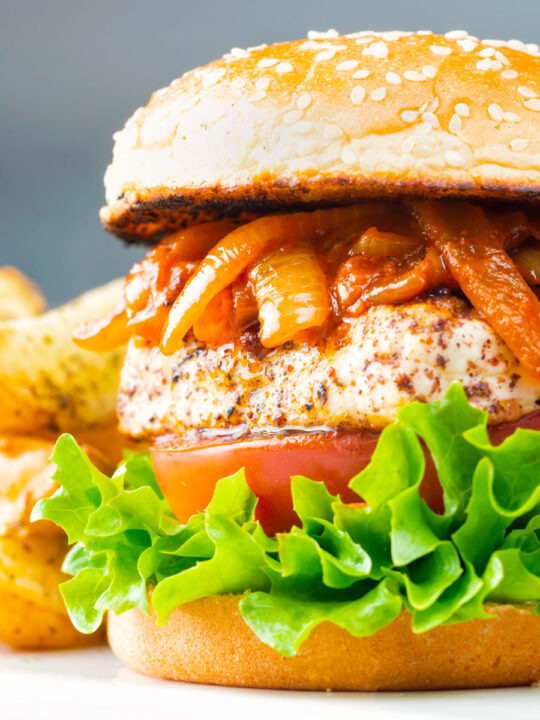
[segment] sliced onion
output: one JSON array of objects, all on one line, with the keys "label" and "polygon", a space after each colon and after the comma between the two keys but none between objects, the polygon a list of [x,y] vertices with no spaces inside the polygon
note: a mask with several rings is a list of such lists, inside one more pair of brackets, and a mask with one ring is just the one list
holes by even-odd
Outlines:
[{"label": "sliced onion", "polygon": [[410,269],[396,274],[390,278],[385,277],[377,278],[374,282],[370,283],[362,295],[362,299],[368,304],[397,303],[404,302],[424,293],[443,285],[447,287],[456,287],[456,282],[446,268],[439,253],[435,248],[431,247],[427,251],[426,256]]},{"label": "sliced onion", "polygon": [[91,321],[87,321],[79,325],[73,333],[72,338],[75,344],[84,349],[95,352],[106,352],[126,345],[131,336],[131,332],[127,327],[127,315],[123,301],[113,312],[103,318]]},{"label": "sliced onion", "polygon": [[540,243],[537,241],[531,241],[522,245],[512,256],[514,262],[522,274],[524,274],[527,281],[532,284],[540,285]]},{"label": "sliced onion", "polygon": [[230,289],[226,288],[216,295],[208,305],[205,310],[193,326],[193,331],[197,340],[204,343],[209,346],[215,346],[231,340],[232,334],[231,319],[233,307],[232,297]]},{"label": "sliced onion", "polygon": [[367,213],[364,205],[264,217],[236,229],[221,240],[206,256],[173,305],[162,336],[161,347],[164,354],[172,354],[178,348],[187,332],[194,324],[215,295],[228,286],[243,272],[271,248],[291,239],[310,239],[322,238],[327,233],[342,226],[365,217]]},{"label": "sliced onion", "polygon": [[374,256],[395,257],[401,257],[418,250],[423,244],[420,239],[392,232],[384,232],[377,229],[377,227],[369,227],[354,244],[351,249],[356,253],[363,253]]},{"label": "sliced onion", "polygon": [[416,213],[422,229],[437,246],[452,274],[471,303],[485,318],[505,342],[526,369],[540,378],[540,301],[522,277],[512,260],[503,248],[501,235],[495,230],[478,232],[479,227],[490,228],[488,219],[482,222],[478,215],[479,208],[475,208],[474,222],[469,222],[474,215],[470,212],[455,216],[447,207],[443,218],[434,202],[417,204]]},{"label": "sliced onion", "polygon": [[252,284],[247,278],[243,277],[233,283],[231,287],[233,300],[235,328],[240,332],[258,321],[258,306],[254,294]]},{"label": "sliced onion", "polygon": [[240,225],[236,222],[229,219],[224,219],[219,221],[200,224],[191,227],[187,229],[178,231],[167,236],[162,242],[163,245],[171,249],[175,261],[187,261],[202,260],[216,243]]},{"label": "sliced onion", "polygon": [[330,302],[325,275],[312,244],[306,241],[273,250],[256,263],[250,272],[250,278],[253,284],[255,297],[258,304],[261,327],[260,338],[264,347],[275,347],[291,340],[301,331],[323,325],[330,312]]}]

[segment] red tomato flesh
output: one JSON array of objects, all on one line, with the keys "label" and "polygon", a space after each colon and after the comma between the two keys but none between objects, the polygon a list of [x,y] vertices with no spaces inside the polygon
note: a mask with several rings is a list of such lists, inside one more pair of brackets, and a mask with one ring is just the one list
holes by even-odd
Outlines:
[{"label": "red tomato flesh", "polygon": [[[340,495],[343,502],[356,503],[359,499],[348,487],[350,480],[369,463],[378,439],[378,434],[365,431],[330,431],[326,432],[304,432],[190,447],[183,446],[179,440],[162,440],[155,443],[151,450],[156,475],[161,488],[179,521],[185,522],[194,514],[205,509],[212,497],[217,481],[245,467],[247,483],[258,498],[256,516],[268,534],[287,530],[299,522],[292,506],[290,477],[294,475],[304,475],[313,480],[324,482],[332,494]],[[432,461],[427,453],[426,471],[421,488],[421,495],[436,512],[442,510],[442,493]],[[540,430],[540,411],[525,417],[518,422],[500,425],[490,429],[491,440],[497,445],[518,427]]]}]

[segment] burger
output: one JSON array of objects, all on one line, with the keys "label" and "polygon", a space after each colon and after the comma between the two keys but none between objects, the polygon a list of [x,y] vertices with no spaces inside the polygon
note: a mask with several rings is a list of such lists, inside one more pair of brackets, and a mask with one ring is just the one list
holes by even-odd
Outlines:
[{"label": "burger", "polygon": [[88,350],[103,351],[128,343],[117,406],[122,432],[149,443],[149,453],[129,453],[111,478],[96,469],[69,435],[60,437],[53,455],[59,492],[38,504],[33,515],[63,526],[72,546],[63,567],[72,577],[60,588],[76,628],[93,632],[107,613],[111,649],[131,668],[156,677],[195,682],[267,688],[393,690],[527,685],[540,680],[540,53],[536,45],[478,39],[460,31],[446,33],[360,32],[342,36],[331,30],[295,42],[233,50],[156,92],[115,137],[114,158],[106,173],[107,205],[100,214],[106,229],[126,241],[150,245],[148,254],[127,276],[122,300],[110,316],[78,328],[75,340]]}]

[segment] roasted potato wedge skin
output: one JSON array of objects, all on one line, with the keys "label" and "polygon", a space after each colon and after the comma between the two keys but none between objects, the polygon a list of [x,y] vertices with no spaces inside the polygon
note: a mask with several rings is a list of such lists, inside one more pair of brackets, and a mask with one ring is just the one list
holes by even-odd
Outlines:
[{"label": "roasted potato wedge skin", "polygon": [[0,321],[30,316],[36,316],[45,312],[47,308],[47,302],[39,287],[16,268],[3,265],[0,269]]},{"label": "roasted potato wedge skin", "polygon": [[109,284],[91,291],[67,304],[40,316],[0,322],[0,433],[19,433],[40,435],[81,430],[111,424],[115,421],[115,403],[120,371],[124,356],[124,349],[99,354],[80,349],[71,340],[73,329],[83,321],[100,317],[107,314],[115,307],[122,295],[123,281],[115,281]]},{"label": "roasted potato wedge skin", "polygon": [[[30,517],[33,507],[39,499],[50,496],[58,487],[52,478],[56,468],[49,458],[53,453],[55,442],[53,438],[49,440],[26,436],[0,436],[0,544],[2,538],[25,538],[30,535],[63,535],[63,531],[55,525],[47,521],[30,522]],[[110,474],[114,469],[120,449],[111,446],[111,451],[115,450],[114,458],[90,445],[83,443],[83,448],[93,462],[103,471]],[[114,427],[109,430],[114,440]]]},{"label": "roasted potato wedge skin", "polygon": [[65,611],[61,613],[40,606],[0,587],[0,604],[2,609],[0,613],[0,642],[10,646],[17,650],[47,650],[95,645],[105,641],[105,632],[103,628],[91,635],[83,635],[75,629]]},{"label": "roasted potato wedge skin", "polygon": [[66,538],[58,535],[0,539],[0,641],[18,649],[50,649],[99,643],[104,637],[99,633],[89,637],[79,633],[71,624],[58,588],[59,584],[69,578],[60,570],[68,548]]}]

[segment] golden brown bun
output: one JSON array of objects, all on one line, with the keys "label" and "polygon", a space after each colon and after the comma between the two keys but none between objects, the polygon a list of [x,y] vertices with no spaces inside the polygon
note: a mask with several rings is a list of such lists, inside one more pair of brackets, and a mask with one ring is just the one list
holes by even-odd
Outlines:
[{"label": "golden brown bun", "polygon": [[220,595],[189,603],[175,610],[164,627],[158,627],[154,619],[134,610],[119,616],[109,613],[108,628],[109,642],[114,652],[129,668],[154,677],[199,683],[255,687],[320,690],[415,690],[527,685],[540,680],[540,618],[527,609],[505,606],[489,608],[496,615],[493,620],[477,620],[439,628],[418,636],[412,633],[409,615],[404,612],[394,622],[371,637],[358,639],[336,626],[325,623],[316,628],[295,657],[288,659],[261,642],[244,622],[238,610],[238,597]]},{"label": "golden brown bun", "polygon": [[108,206],[102,210],[102,219],[109,230],[129,240],[151,241],[181,226],[226,215],[255,215],[281,209],[356,202],[365,196],[413,194],[538,201],[540,192],[540,57],[537,46],[473,38],[460,31],[441,36],[422,33],[357,33],[343,37],[331,31],[298,41],[232,52],[205,67],[188,73],[168,87],[154,93],[147,107],[138,109],[115,139],[114,157],[105,177]]}]

